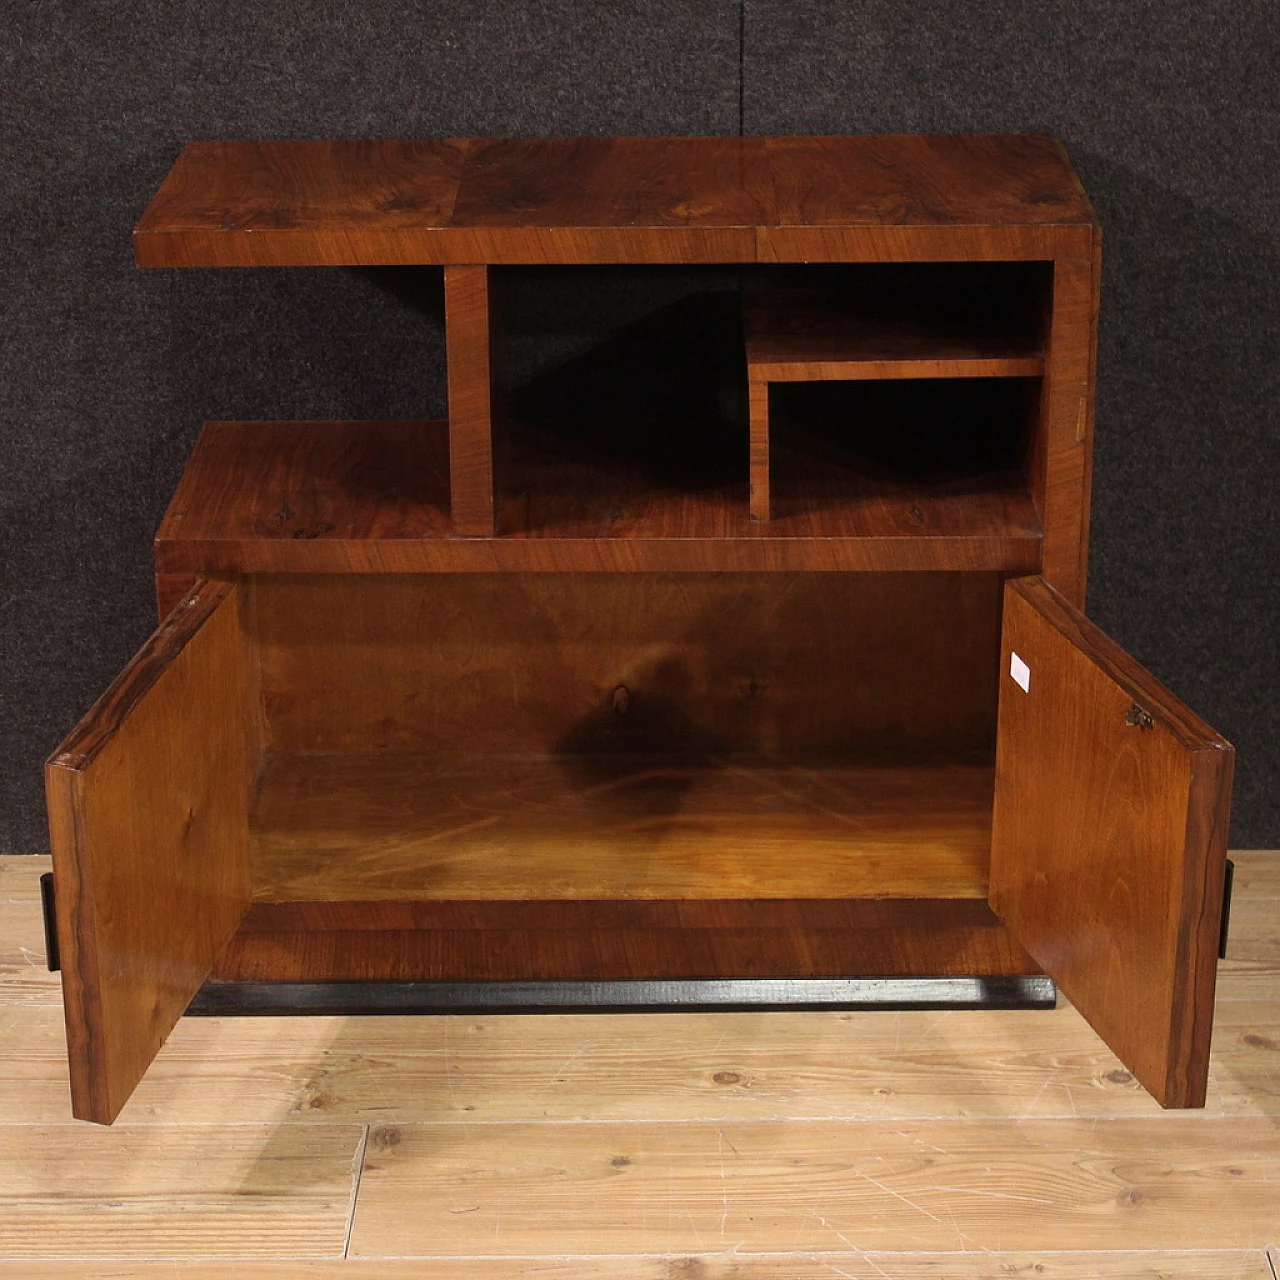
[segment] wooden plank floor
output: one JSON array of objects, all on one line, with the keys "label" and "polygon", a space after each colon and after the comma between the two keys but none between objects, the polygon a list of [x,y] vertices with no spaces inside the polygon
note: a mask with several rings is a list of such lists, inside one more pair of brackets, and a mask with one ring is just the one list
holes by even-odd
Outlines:
[{"label": "wooden plank floor", "polygon": [[1201,1113],[1162,1113],[1068,1006],[1049,1012],[774,1013],[184,1020],[112,1130],[70,1121],[57,978],[44,970],[36,881],[47,858],[0,858],[0,1278],[74,1276],[91,1280],[346,1277],[350,1280],[479,1280],[502,1276],[543,1280],[911,1280],[990,1277],[1275,1280],[1280,1229],[1280,852],[1239,854],[1231,958],[1222,967],[1209,1106]]}]

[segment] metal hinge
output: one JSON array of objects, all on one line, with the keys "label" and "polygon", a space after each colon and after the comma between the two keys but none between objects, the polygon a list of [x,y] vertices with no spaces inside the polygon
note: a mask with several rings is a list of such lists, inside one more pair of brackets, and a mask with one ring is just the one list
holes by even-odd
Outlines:
[{"label": "metal hinge", "polygon": [[56,919],[54,877],[50,871],[40,876],[40,889],[48,970],[55,972],[61,970]]},{"label": "metal hinge", "polygon": [[1218,959],[1226,958],[1235,869],[1233,861],[1229,859],[1225,861],[1225,872],[1221,920]]},{"label": "metal hinge", "polygon": [[1144,730],[1151,730],[1154,726],[1154,720],[1150,713],[1135,703],[1126,714],[1125,721],[1126,725]]}]

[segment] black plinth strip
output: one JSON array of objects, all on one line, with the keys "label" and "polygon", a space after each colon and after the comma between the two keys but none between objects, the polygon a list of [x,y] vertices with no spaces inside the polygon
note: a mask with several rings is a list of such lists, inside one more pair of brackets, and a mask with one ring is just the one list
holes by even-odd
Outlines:
[{"label": "black plinth strip", "polygon": [[415,1014],[497,1012],[618,1012],[768,1010],[1042,1009],[1055,1007],[1057,991],[1051,979],[1041,976],[786,979],[750,980],[723,979],[598,981],[424,982],[209,982],[200,989],[186,1012],[197,1016]]}]

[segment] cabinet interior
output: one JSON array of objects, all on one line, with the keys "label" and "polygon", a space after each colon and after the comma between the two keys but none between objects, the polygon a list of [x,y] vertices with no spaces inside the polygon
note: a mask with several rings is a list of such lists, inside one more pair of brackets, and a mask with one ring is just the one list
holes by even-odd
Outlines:
[{"label": "cabinet interior", "polygon": [[994,573],[261,575],[244,581],[259,762],[251,822],[257,901],[985,898],[989,857],[1000,577]]}]

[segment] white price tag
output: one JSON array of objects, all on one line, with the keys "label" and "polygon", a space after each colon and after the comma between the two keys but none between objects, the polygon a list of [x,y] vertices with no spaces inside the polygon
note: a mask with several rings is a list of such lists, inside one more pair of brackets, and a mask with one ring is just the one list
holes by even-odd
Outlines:
[{"label": "white price tag", "polygon": [[1016,652],[1011,651],[1010,674],[1012,678],[1024,692],[1029,692],[1030,677],[1031,673],[1029,667]]}]

